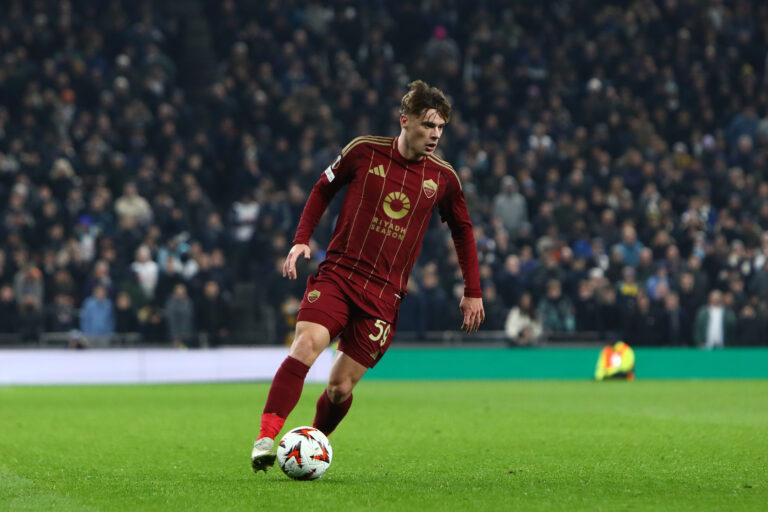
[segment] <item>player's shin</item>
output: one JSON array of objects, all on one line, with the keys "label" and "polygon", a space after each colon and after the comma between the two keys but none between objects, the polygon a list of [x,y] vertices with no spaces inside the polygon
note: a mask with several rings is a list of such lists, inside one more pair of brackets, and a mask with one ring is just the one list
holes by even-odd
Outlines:
[{"label": "player's shin", "polygon": [[298,402],[303,388],[303,384],[310,367],[289,355],[280,366],[272,382],[261,419],[259,438],[268,437],[273,439],[277,436],[284,424],[285,420]]},{"label": "player's shin", "polygon": [[344,401],[338,404],[333,403],[329,398],[326,389],[321,394],[317,402],[316,411],[316,415],[314,419],[313,426],[322,432],[327,436],[332,433],[348,412],[352,404],[353,396],[351,395]]}]

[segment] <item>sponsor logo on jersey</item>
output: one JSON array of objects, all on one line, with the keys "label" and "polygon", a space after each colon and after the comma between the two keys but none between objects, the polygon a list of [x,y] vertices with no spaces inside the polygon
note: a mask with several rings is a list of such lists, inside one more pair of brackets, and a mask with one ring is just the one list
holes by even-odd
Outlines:
[{"label": "sponsor logo on jersey", "polygon": [[379,352],[381,351],[377,351],[373,353],[368,354],[372,357],[371,358],[375,360],[379,356]]},{"label": "sponsor logo on jersey", "polygon": [[375,167],[370,169],[369,170],[368,172],[380,177],[385,178],[386,176],[383,165],[379,165]]},{"label": "sponsor logo on jersey", "polygon": [[338,155],[335,161],[325,169],[324,173],[326,176],[329,182],[331,182],[335,179],[335,175],[333,171],[334,170],[338,169],[342,156]]},{"label": "sponsor logo on jersey", "polygon": [[307,300],[311,303],[313,303],[320,298],[321,292],[316,289],[311,291],[307,293]]},{"label": "sponsor logo on jersey", "polygon": [[383,210],[389,217],[396,220],[404,217],[408,214],[410,207],[410,200],[404,193],[397,191],[392,191],[384,198],[383,205]]},{"label": "sponsor logo on jersey", "polygon": [[400,226],[389,220],[374,216],[371,221],[370,227],[369,229],[382,234],[387,237],[391,237],[400,240],[404,240],[407,230],[406,226]]},{"label": "sponsor logo on jersey", "polygon": [[437,191],[437,184],[431,179],[423,181],[422,188],[423,191],[426,196],[431,199]]}]

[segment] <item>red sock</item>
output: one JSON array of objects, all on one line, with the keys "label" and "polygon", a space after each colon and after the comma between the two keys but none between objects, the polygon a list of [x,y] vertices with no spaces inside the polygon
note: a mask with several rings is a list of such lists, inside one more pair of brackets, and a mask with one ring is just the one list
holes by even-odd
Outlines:
[{"label": "red sock", "polygon": [[261,418],[260,429],[258,439],[264,437],[275,438],[282,428],[286,420],[275,414],[269,413],[262,413]]},{"label": "red sock", "polygon": [[353,397],[351,394],[343,403],[335,404],[330,401],[326,391],[324,390],[318,400],[316,408],[316,415],[313,422],[313,426],[325,434],[326,436],[331,434],[342,420],[350,409]]},{"label": "red sock", "polygon": [[302,391],[304,380],[310,367],[289,355],[280,366],[272,382],[262,416],[259,437],[275,438],[284,424],[285,420],[298,402]]}]

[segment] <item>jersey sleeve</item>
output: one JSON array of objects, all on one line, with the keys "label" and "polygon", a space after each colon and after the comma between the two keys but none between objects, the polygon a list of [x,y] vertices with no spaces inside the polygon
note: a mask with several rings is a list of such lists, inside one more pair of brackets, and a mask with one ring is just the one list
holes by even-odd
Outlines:
[{"label": "jersey sleeve", "polygon": [[356,142],[353,140],[323,172],[311,191],[304,208],[292,244],[307,244],[315,228],[330,202],[339,190],[354,178],[357,166],[357,162],[362,144],[352,145]]},{"label": "jersey sleeve", "polygon": [[446,192],[438,205],[441,220],[447,223],[451,231],[452,238],[455,246],[465,285],[464,296],[475,298],[482,297],[482,289],[480,284],[478,255],[472,226],[461,186],[458,177],[454,174],[450,181]]}]

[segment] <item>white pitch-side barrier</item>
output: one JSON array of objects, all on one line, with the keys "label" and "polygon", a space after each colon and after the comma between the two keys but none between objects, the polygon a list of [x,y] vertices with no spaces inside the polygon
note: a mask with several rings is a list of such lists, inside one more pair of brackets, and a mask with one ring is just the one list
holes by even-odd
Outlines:
[{"label": "white pitch-side barrier", "polygon": [[[188,350],[168,349],[95,349],[79,350],[57,349],[10,349],[0,350],[0,385],[77,384],[127,384],[203,382],[270,381],[288,353],[288,349],[280,347],[251,347],[242,348],[192,349]],[[327,382],[333,356],[333,350],[326,350],[320,356],[310,370],[306,379],[310,382]]]}]

